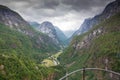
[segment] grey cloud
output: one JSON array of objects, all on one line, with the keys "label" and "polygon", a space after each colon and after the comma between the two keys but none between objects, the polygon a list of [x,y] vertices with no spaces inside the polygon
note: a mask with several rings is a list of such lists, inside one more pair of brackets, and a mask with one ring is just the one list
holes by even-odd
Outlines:
[{"label": "grey cloud", "polygon": [[99,7],[103,6],[109,2],[114,0],[62,0],[62,3],[66,5],[71,5],[72,7],[72,9],[74,9],[78,11],[79,10],[89,10],[93,8],[94,7]]},{"label": "grey cloud", "polygon": [[0,0],[0,2],[8,3],[12,2],[10,3],[14,2],[18,2],[18,3],[22,1],[23,2],[28,2],[29,6],[33,6],[35,8],[52,8],[53,9],[59,6],[61,3],[67,6],[71,6],[71,8],[79,10],[85,9],[89,9],[93,7],[98,7],[102,6],[111,1],[115,1],[113,0]]},{"label": "grey cloud", "polygon": [[[106,6],[104,5],[111,1],[114,1],[112,0],[10,0],[12,1],[8,0],[1,0],[0,2],[7,4],[9,6],[13,6],[11,7],[17,8],[19,7],[20,9],[20,7],[24,9],[31,8],[31,6],[34,10],[41,9],[53,9],[59,11],[57,10],[62,10],[58,12],[60,12],[60,13],[64,11],[66,11],[75,10],[79,12],[80,11],[84,10],[89,11],[93,9],[93,7],[95,7],[99,9],[99,7]],[[26,5],[18,6],[14,5],[15,3],[19,3],[22,2],[27,3]],[[10,3],[13,5],[8,4]]]},{"label": "grey cloud", "polygon": [[28,2],[29,4],[29,6],[31,6],[36,9],[42,9],[40,8],[47,9],[53,9],[59,5],[59,3],[60,5],[59,0],[22,0]]},{"label": "grey cloud", "polygon": [[[66,20],[69,20],[67,25],[64,26],[69,26],[73,27],[72,23],[74,22],[76,25],[80,25],[80,24],[76,24],[78,23],[83,21],[86,17],[90,17],[95,15],[103,10],[103,9],[107,3],[112,2],[110,1],[115,1],[113,0],[0,0],[0,4],[1,4],[5,5],[14,10],[18,12],[23,15],[25,19],[28,20],[35,20],[39,22],[44,21],[42,20],[46,20],[50,21],[50,20],[59,24],[60,22],[62,25],[66,24]],[[58,24],[57,26],[59,26]]]},{"label": "grey cloud", "polygon": [[59,1],[57,0],[44,0],[44,7],[50,8],[54,8],[58,6],[59,5]]},{"label": "grey cloud", "polygon": [[[8,4],[9,7],[9,3],[16,3],[14,2],[18,3],[23,2],[27,2],[29,5],[26,7],[25,8],[32,6],[32,7],[37,8],[53,8],[59,5],[59,0],[0,0],[1,5],[3,3],[4,4]],[[20,6],[23,7],[25,6]],[[13,4],[13,6],[14,6],[14,5]]]},{"label": "grey cloud", "polygon": [[29,16],[33,16],[33,18],[35,14],[35,16],[46,17],[57,17],[64,16],[71,12],[72,10],[76,11],[77,14],[75,14],[79,16],[80,14],[78,13],[86,13],[84,14],[89,15],[88,13],[90,13],[91,16],[91,14],[97,12],[95,11],[99,12],[101,6],[102,7],[103,7],[109,2],[114,0],[0,0],[0,3],[4,3],[5,4],[9,7],[18,11],[23,14]]}]

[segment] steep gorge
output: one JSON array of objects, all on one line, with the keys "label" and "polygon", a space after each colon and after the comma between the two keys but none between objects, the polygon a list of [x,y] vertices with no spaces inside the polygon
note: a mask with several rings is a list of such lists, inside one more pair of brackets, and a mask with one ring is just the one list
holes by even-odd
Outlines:
[{"label": "steep gorge", "polygon": [[[120,1],[116,0],[108,5],[105,9],[102,14],[96,16],[92,19],[89,19],[89,22],[85,21],[85,24],[89,23],[89,25],[82,27],[84,31],[82,32],[78,30],[78,35],[74,35],[73,39],[67,48],[65,48],[59,59],[61,63],[61,64],[56,66],[46,67],[41,65],[41,61],[49,57],[54,53],[55,53],[61,49],[60,45],[58,45],[58,41],[55,36],[58,35],[54,32],[52,33],[54,34],[48,33],[56,30],[53,27],[49,30],[47,26],[44,26],[45,24],[41,27],[41,31],[39,32],[34,29],[17,13],[4,6],[0,6],[0,79],[3,80],[57,80],[61,77],[70,72],[84,67],[90,67],[107,69],[115,71],[120,73]],[[116,75],[103,72],[96,71],[92,71],[90,72],[86,72],[86,80],[119,80],[119,76]],[[72,80],[77,80],[82,79],[82,77],[81,73],[77,73],[72,75],[67,79]],[[48,35],[41,33],[43,29],[47,30],[46,32]]]}]

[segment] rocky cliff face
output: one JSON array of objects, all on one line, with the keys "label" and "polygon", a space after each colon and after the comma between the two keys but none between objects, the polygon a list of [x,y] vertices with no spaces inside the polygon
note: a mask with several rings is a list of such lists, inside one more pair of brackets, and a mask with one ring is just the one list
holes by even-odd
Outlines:
[{"label": "rocky cliff face", "polygon": [[41,24],[38,28],[39,31],[46,34],[50,37],[58,44],[60,44],[58,39],[57,34],[55,28],[52,23],[46,21],[46,22],[41,23]]},{"label": "rocky cliff face", "polygon": [[73,34],[73,36],[78,35],[79,35],[86,32],[92,28],[93,26],[98,24],[103,21],[107,19],[111,16],[120,11],[120,1],[119,0],[115,0],[117,1],[112,2],[106,6],[106,7],[102,13],[92,18],[85,19],[85,20],[78,30]]},{"label": "rocky cliff face", "polygon": [[5,26],[9,26],[9,27],[18,31],[26,34],[27,35],[31,35],[32,37],[33,33],[33,32],[29,24],[16,12],[12,10],[5,6],[1,5],[0,6],[0,23],[7,25]]},{"label": "rocky cliff face", "polygon": [[47,35],[52,38],[55,43],[59,45],[63,45],[62,46],[66,45],[67,41],[66,43],[67,38],[64,34],[59,28],[54,26],[51,22],[46,21],[44,22],[40,24],[39,24],[36,22],[30,22],[31,26],[33,26],[36,30],[41,32]]},{"label": "rocky cliff face", "polygon": [[102,27],[100,28],[99,28],[93,31],[89,34],[84,37],[81,41],[82,42],[77,43],[74,45],[73,45],[75,48],[77,50],[91,46],[90,45],[90,43],[92,40],[100,35],[104,34],[104,31]]}]

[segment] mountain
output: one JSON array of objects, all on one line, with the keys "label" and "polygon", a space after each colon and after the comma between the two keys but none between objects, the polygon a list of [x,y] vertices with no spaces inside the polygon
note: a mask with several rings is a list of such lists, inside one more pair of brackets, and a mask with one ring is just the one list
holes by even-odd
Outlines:
[{"label": "mountain", "polygon": [[5,24],[6,26],[10,26],[9,27],[18,31],[26,34],[27,35],[33,36],[32,35],[34,34],[29,24],[16,12],[12,10],[5,6],[1,5],[0,6],[0,22],[1,24]]},{"label": "mountain", "polygon": [[[115,7],[115,6],[119,6],[119,1],[116,1],[109,4],[108,5],[105,9],[104,12],[110,11],[109,17],[106,18],[105,15],[104,16],[105,19],[102,21],[93,26],[92,27],[89,31],[85,32],[82,34],[74,37],[67,49],[65,49],[63,53],[61,55],[60,60],[62,64],[63,65],[65,66],[67,73],[84,67],[89,68],[100,68],[108,70],[111,70],[120,73],[120,37],[120,11],[118,8],[120,7],[116,7],[117,8],[114,11],[108,9],[115,8]],[[119,80],[119,76],[114,74],[107,73],[100,71],[86,71],[86,74],[85,79],[88,80]],[[71,80],[78,80],[81,78],[82,80],[82,73],[81,76],[79,72],[75,74],[70,76],[68,79]],[[103,19],[102,15],[99,19],[101,18]],[[116,10],[118,11],[115,11]]]},{"label": "mountain", "polygon": [[73,34],[73,36],[78,35],[79,35],[86,32],[92,28],[93,26],[98,24],[103,21],[107,19],[111,16],[115,14],[120,11],[120,1],[119,0],[115,0],[117,1],[112,2],[106,6],[106,7],[102,13],[92,18],[85,19],[85,20],[78,30]]},{"label": "mountain", "polygon": [[57,27],[55,27],[55,28],[58,38],[63,45],[67,45],[67,38],[63,32],[64,31],[62,31]]},{"label": "mountain", "polygon": [[[27,22],[16,12],[12,10],[5,6],[0,5],[0,23],[5,25],[12,29],[22,33],[29,36],[32,42],[33,46],[34,47],[38,50],[44,52],[42,51],[47,52],[49,52],[54,51],[52,52],[59,50],[60,48],[50,37],[46,35],[36,31],[37,30],[33,30],[35,29],[31,27],[28,22]],[[49,50],[52,48],[53,50]],[[51,48],[49,48],[50,46]]]},{"label": "mountain", "polygon": [[53,24],[47,21],[46,21],[42,23],[41,24],[38,28],[38,32],[39,31],[46,34],[54,40],[54,42],[57,42],[55,43],[60,44],[59,40],[57,36],[57,33],[54,26],[53,25]]},{"label": "mountain", "polygon": [[[108,70],[116,71],[116,72],[120,73],[120,48],[119,50],[120,46],[120,13],[117,14],[113,16],[101,23],[95,26],[89,31],[88,32],[78,36],[74,37],[74,38],[71,42],[67,49],[65,49],[63,53],[62,53],[60,58],[62,65],[64,65],[66,69],[66,71],[70,71],[68,73],[70,72],[84,67],[89,68],[100,68]],[[112,74],[112,77],[110,74],[102,72],[92,71],[91,72],[89,71],[87,72],[86,70],[86,75],[87,79],[85,80],[95,80],[93,79],[100,80],[98,79],[105,80],[119,80],[119,76]],[[69,77],[69,80],[79,80],[81,76],[82,79],[82,74],[80,77],[80,74],[76,74]]]},{"label": "mountain", "polygon": [[54,26],[51,22],[45,21],[43,23],[39,24],[36,22],[32,22],[30,23],[32,27],[33,26],[37,31],[39,31],[47,35],[53,39],[54,41],[55,43],[56,41],[57,45],[65,46],[67,43],[67,38],[63,32],[57,27]]},{"label": "mountain", "polygon": [[[52,38],[51,38],[47,35],[37,31],[28,24],[18,13],[12,10],[5,6],[0,5],[0,80],[47,80],[48,77],[50,80],[56,79],[56,77],[59,73],[61,75],[62,72],[58,70],[63,69],[60,67],[48,68],[41,66],[41,61],[46,58],[50,56],[52,54],[58,52],[61,48],[54,42]],[[57,79],[58,80],[59,76]]]},{"label": "mountain", "polygon": [[[57,71],[56,73],[56,70],[60,70],[61,69],[62,71],[62,68],[48,68],[42,67],[40,63],[41,61],[49,56],[50,50],[54,50],[52,46],[46,46],[52,44],[50,43],[52,42],[48,41],[49,38],[44,36],[43,38],[46,38],[45,41],[47,43],[50,42],[49,44],[45,44],[45,43],[41,44],[42,45],[40,49],[38,49],[36,48],[40,46],[36,46],[36,47],[33,46],[39,43],[34,44],[32,39],[31,38],[27,36],[22,33],[12,29],[7,26],[0,24],[0,80],[27,80],[39,80],[49,78],[49,80],[54,80],[55,75],[61,74],[61,71],[59,72]],[[42,49],[41,50],[42,46],[44,46],[47,48]],[[49,51],[49,53],[45,53],[47,52],[48,49]],[[54,76],[54,77],[50,77],[53,76]],[[46,51],[43,51],[44,50]]]}]

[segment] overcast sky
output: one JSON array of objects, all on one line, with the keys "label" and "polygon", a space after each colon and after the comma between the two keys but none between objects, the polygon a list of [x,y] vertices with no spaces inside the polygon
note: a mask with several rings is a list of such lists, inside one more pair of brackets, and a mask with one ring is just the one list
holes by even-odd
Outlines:
[{"label": "overcast sky", "polygon": [[84,20],[86,18],[92,17],[96,15],[97,14],[101,13],[105,7],[109,2],[113,1],[115,0],[0,0],[0,4],[8,6],[10,8],[15,11],[19,12],[20,15],[22,15],[22,17],[28,21],[36,21],[40,23],[42,23],[44,21],[49,21],[53,23],[53,25],[57,26],[62,30],[64,31],[75,30],[79,28],[81,24]]}]

